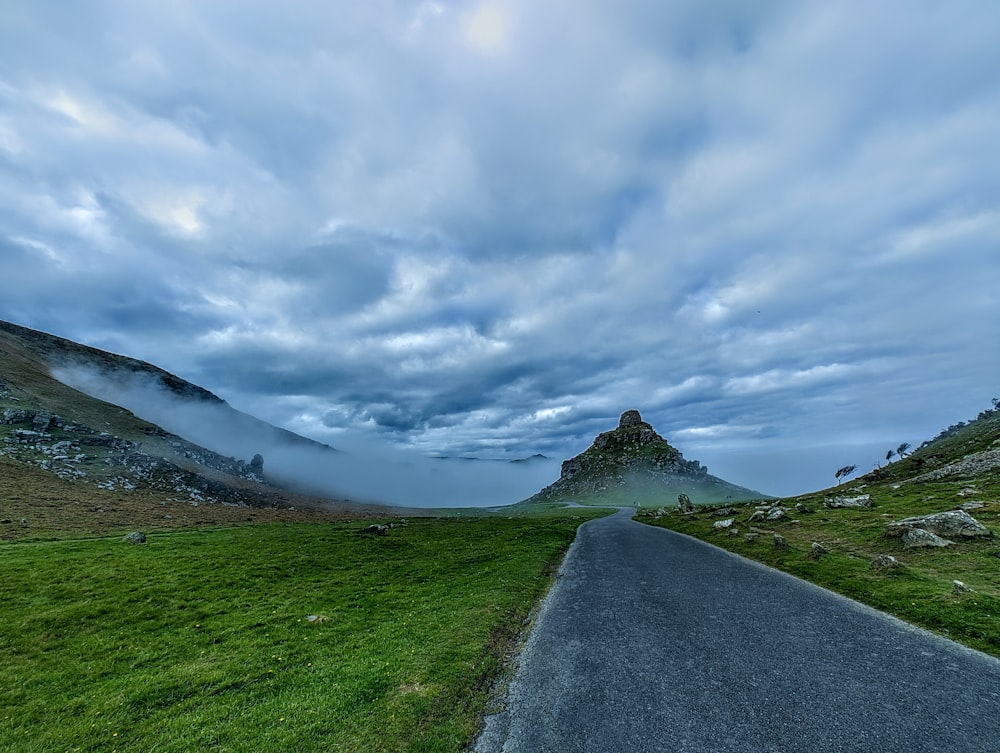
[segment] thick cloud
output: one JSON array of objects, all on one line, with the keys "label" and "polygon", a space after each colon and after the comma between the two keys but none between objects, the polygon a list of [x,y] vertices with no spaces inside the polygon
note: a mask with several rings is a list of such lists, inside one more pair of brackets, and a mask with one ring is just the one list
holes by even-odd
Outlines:
[{"label": "thick cloud", "polygon": [[915,443],[986,406],[998,391],[994,322],[1000,319],[1000,107],[998,9],[988,2],[888,2],[868,9],[825,3],[559,2],[157,3],[109,1],[75,6],[14,2],[0,30],[0,317],[152,361],[220,393],[243,410],[323,440],[358,432],[433,454],[503,457],[576,454],[627,408],[636,407],[683,451],[735,482],[780,494],[828,485],[831,469],[853,462],[866,469],[900,441]]}]

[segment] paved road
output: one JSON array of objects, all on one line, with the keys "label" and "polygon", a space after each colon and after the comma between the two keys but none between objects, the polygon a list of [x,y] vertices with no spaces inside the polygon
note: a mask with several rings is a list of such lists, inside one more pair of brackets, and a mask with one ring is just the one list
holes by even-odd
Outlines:
[{"label": "paved road", "polygon": [[490,717],[475,750],[479,753],[651,753],[655,752],[812,753],[955,753],[1000,751],[1000,662],[798,580],[683,536],[633,522],[628,511],[584,524],[528,640],[503,713]]}]

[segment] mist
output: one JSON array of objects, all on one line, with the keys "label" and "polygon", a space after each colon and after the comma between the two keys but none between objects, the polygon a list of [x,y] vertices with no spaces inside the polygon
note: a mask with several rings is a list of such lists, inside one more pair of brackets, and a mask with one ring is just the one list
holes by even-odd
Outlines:
[{"label": "mist", "polygon": [[75,363],[52,369],[53,378],[90,396],[127,409],[135,415],[189,441],[217,453],[250,461],[255,453],[264,456],[264,477],[285,487],[336,499],[409,507],[493,507],[511,504],[530,496],[559,477],[559,460],[535,458],[522,462],[429,457],[380,444],[348,434],[338,436],[337,449],[274,426],[234,409],[227,402],[180,396],[166,387],[157,374],[122,370],[109,371]]}]

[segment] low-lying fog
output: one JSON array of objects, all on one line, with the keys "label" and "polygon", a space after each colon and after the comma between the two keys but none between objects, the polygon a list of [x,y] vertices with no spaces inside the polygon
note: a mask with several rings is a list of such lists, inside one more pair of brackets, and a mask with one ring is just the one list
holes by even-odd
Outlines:
[{"label": "low-lying fog", "polygon": [[337,451],[318,443],[306,442],[292,434],[231,408],[228,404],[184,398],[165,388],[155,375],[124,371],[109,372],[77,365],[52,369],[54,378],[93,397],[118,405],[174,434],[220,454],[250,461],[257,452],[263,456],[265,475],[275,481],[334,498],[413,507],[485,507],[511,504],[530,496],[559,477],[559,460],[536,458],[522,462],[429,458],[345,435],[337,440]]}]

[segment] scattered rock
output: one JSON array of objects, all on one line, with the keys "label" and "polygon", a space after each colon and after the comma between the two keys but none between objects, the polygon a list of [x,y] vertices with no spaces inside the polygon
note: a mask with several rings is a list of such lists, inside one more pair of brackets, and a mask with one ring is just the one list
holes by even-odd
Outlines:
[{"label": "scattered rock", "polygon": [[989,538],[993,533],[964,510],[952,510],[942,512],[908,518],[888,523],[886,527],[886,535],[892,537],[904,536],[906,532],[916,529],[921,529],[943,537],[967,538]]},{"label": "scattered rock", "polygon": [[827,549],[817,542],[812,542],[809,551],[807,555],[810,559],[817,560],[827,553]]},{"label": "scattered rock", "polygon": [[386,536],[390,529],[390,525],[373,524],[361,530],[361,533],[382,536]]},{"label": "scattered rock", "polygon": [[728,536],[738,536],[740,533],[740,529],[736,528],[729,528],[727,532]]},{"label": "scattered rock", "polygon": [[690,512],[694,510],[690,497],[685,493],[680,493],[678,496],[678,509],[682,512]]},{"label": "scattered rock", "polygon": [[305,617],[306,621],[310,623],[320,623],[328,621],[329,617],[325,615],[310,614]]},{"label": "scattered rock", "polygon": [[803,503],[798,501],[795,506],[796,511],[800,513],[807,514],[814,512]]},{"label": "scattered rock", "polygon": [[789,545],[786,539],[782,536],[778,534],[774,534],[773,540],[773,544],[775,548],[780,549],[787,549]]},{"label": "scattered rock", "polygon": [[775,521],[783,519],[787,517],[787,513],[784,507],[776,506],[770,509],[766,514],[766,520],[771,521]]},{"label": "scattered rock", "polygon": [[969,487],[967,487],[957,492],[957,496],[961,497],[965,497],[972,496],[976,494],[976,489]]},{"label": "scattered rock", "polygon": [[823,506],[829,509],[846,508],[870,508],[874,506],[870,493],[851,497],[840,497],[840,496],[824,499]]},{"label": "scattered rock", "polygon": [[132,544],[147,544],[147,536],[142,532],[136,531],[138,532],[133,532],[125,536],[124,540]]},{"label": "scattered rock", "polygon": [[715,515],[722,516],[732,516],[736,514],[737,510],[732,507],[726,507],[719,509],[715,510]]},{"label": "scattered rock", "polygon": [[872,560],[870,566],[871,570],[877,570],[892,569],[900,567],[901,563],[896,558],[891,555],[886,554],[882,554]]},{"label": "scattered rock", "polygon": [[958,505],[956,509],[966,511],[980,509],[985,507],[985,503],[981,501],[970,501]]},{"label": "scattered rock", "polygon": [[714,522],[713,529],[718,530],[722,530],[730,528],[735,521],[735,518],[728,518]]},{"label": "scattered rock", "polygon": [[973,593],[975,590],[969,587],[961,581],[957,580],[953,580],[953,587],[952,589],[954,594],[959,595],[969,593]]},{"label": "scattered rock", "polygon": [[757,509],[751,515],[748,519],[748,523],[759,522],[764,520],[767,518],[768,510],[764,509]]},{"label": "scattered rock", "polygon": [[744,534],[744,539],[748,542],[752,542],[756,540],[759,536],[759,534],[751,532]]},{"label": "scattered rock", "polygon": [[954,542],[944,539],[932,532],[919,528],[911,528],[904,532],[901,539],[904,547],[909,548],[931,547],[942,548],[953,544]]}]

